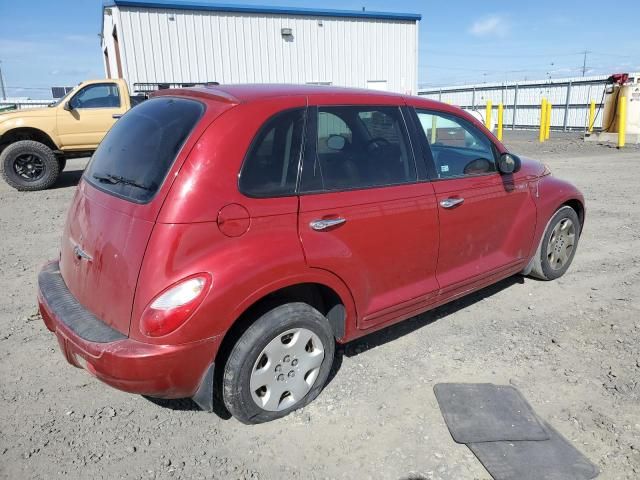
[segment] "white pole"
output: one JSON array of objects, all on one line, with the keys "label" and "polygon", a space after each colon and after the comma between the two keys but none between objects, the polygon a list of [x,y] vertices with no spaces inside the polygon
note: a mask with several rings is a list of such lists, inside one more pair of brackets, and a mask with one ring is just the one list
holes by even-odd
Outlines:
[{"label": "white pole", "polygon": [[0,62],[0,90],[2,94],[2,99],[5,100],[6,100],[6,94],[4,82],[2,73],[1,60]]}]

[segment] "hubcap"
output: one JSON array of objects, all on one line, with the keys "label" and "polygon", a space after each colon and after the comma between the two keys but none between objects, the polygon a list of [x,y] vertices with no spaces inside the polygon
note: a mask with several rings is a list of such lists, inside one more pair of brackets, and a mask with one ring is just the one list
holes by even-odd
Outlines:
[{"label": "hubcap", "polygon": [[23,179],[27,181],[35,181],[41,178],[44,174],[45,166],[44,168],[44,163],[40,157],[34,154],[22,154],[15,158],[13,165],[14,172]]},{"label": "hubcap", "polygon": [[316,380],[325,354],[323,345],[318,336],[310,330],[302,328],[296,328],[285,331],[270,341],[260,354],[254,364],[250,379],[250,387],[253,400],[260,408],[270,411],[280,411],[290,407],[302,400],[312,387]]},{"label": "hubcap", "polygon": [[547,247],[547,256],[550,267],[554,270],[558,270],[564,267],[571,257],[571,254],[574,248],[576,235],[575,231],[575,227],[571,219],[564,219],[556,224],[549,239]]}]

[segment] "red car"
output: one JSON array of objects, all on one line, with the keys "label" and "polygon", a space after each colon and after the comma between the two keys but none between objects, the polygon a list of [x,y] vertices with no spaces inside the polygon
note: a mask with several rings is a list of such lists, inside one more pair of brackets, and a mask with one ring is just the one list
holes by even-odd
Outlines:
[{"label": "red car", "polygon": [[39,275],[39,307],[48,329],[55,333],[67,360],[112,386],[130,392],[164,398],[192,398],[204,409],[211,410],[216,393],[235,417],[245,423],[259,423],[283,416],[315,399],[326,382],[334,356],[335,342],[345,343],[521,272],[550,280],[565,274],[575,254],[585,215],[583,195],[572,185],[554,177],[542,164],[512,155],[484,126],[460,109],[425,99],[371,91],[312,86],[236,86],[164,91],[128,112],[112,128],[95,153],[77,189],[68,214],[59,259],[46,265]]}]

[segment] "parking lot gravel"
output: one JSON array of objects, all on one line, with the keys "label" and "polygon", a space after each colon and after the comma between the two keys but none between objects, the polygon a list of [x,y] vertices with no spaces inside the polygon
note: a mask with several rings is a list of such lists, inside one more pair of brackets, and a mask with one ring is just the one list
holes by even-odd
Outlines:
[{"label": "parking lot gravel", "polygon": [[35,288],[38,268],[48,259],[56,258],[66,210],[87,159],[72,160],[55,189],[25,194],[0,185],[0,478],[81,478],[386,479],[490,479],[489,475],[466,447],[452,442],[432,391],[438,382],[486,382],[515,385],[539,414],[601,468],[601,479],[640,479],[640,148],[629,146],[623,150],[582,141],[579,134],[552,133],[552,140],[540,145],[535,132],[506,132],[506,142],[513,152],[540,159],[549,165],[554,174],[574,182],[584,193],[587,203],[587,221],[574,263],[565,276],[551,283],[516,276],[472,295],[341,347],[331,381],[315,402],[279,422],[246,427],[223,413],[203,413],[190,401],[154,401],[114,390],[67,363],[37,313]]}]

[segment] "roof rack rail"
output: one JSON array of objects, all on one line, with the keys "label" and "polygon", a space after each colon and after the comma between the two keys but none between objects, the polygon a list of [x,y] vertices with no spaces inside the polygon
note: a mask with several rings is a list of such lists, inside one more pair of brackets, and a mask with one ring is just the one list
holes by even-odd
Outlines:
[{"label": "roof rack rail", "polygon": [[192,82],[186,81],[188,82],[138,82],[133,84],[133,90],[137,93],[148,93],[159,90],[170,89],[208,86],[219,85],[219,82],[213,81],[200,81]]}]

